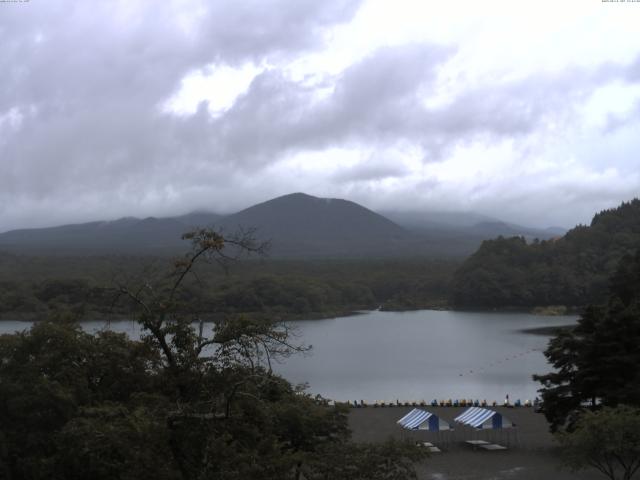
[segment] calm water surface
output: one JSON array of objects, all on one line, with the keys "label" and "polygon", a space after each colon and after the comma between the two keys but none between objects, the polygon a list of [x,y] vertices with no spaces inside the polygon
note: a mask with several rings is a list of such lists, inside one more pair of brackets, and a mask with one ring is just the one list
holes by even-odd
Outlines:
[{"label": "calm water surface", "polygon": [[572,324],[578,317],[546,317],[517,313],[481,313],[425,310],[409,312],[369,312],[361,315],[318,321],[296,321],[302,339],[313,346],[312,355],[306,358],[296,358],[279,367],[279,371],[292,382],[309,382],[311,391],[332,398],[344,400],[430,400],[434,398],[473,398],[502,401],[508,393],[512,400],[534,398],[539,387],[531,378],[531,374],[548,372],[550,368],[542,353],[550,337],[523,333],[521,329]]},{"label": "calm water surface", "polygon": [[[434,398],[473,398],[502,401],[507,394],[514,400],[535,397],[538,386],[531,378],[532,373],[545,373],[550,369],[542,353],[548,341],[546,336],[521,333],[522,329],[570,324],[576,321],[577,317],[545,317],[519,313],[484,313],[422,310],[410,312],[367,312],[360,315],[332,319],[291,322],[296,326],[300,341],[313,346],[311,354],[305,357],[297,356],[274,368],[293,383],[309,382],[311,392],[339,400],[430,400]],[[110,329],[138,337],[140,332],[136,322],[111,322]],[[0,321],[0,334],[30,328],[28,322]],[[83,322],[83,327],[91,333],[106,327],[104,321]]]}]

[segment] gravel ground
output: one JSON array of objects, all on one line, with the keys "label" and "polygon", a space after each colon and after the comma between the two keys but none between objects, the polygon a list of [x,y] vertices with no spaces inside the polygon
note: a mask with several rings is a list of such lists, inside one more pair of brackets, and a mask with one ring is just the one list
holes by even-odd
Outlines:
[{"label": "gravel ground", "polygon": [[[395,422],[415,407],[353,408],[349,415],[349,424],[353,434],[353,440],[359,442],[382,442],[390,437],[412,439],[431,442],[443,449],[416,467],[420,479],[437,480],[541,480],[578,480],[603,479],[602,475],[593,469],[574,473],[562,468],[557,453],[557,446],[548,430],[548,425],[543,415],[534,412],[532,408],[494,408],[517,425],[516,434],[513,430],[502,432],[485,431],[480,433],[454,423],[453,419],[462,412],[464,407],[418,407],[432,412],[451,424],[456,430],[447,433],[409,432],[400,428]],[[472,439],[483,439],[506,446],[508,450],[498,451],[475,450],[463,442]]]}]

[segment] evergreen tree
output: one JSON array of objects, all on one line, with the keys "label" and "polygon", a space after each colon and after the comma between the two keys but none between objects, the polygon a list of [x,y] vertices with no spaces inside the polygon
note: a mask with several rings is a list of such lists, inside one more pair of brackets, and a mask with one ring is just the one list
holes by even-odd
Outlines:
[{"label": "evergreen tree", "polygon": [[574,330],[563,332],[551,340],[545,354],[556,371],[543,375],[533,376],[544,385],[541,391],[544,404],[544,411],[554,430],[565,427],[571,428],[578,414],[585,408],[597,409],[600,405],[611,406],[623,404],[640,406],[640,249],[633,257],[629,255],[623,258],[611,281],[610,294],[607,303],[599,306],[590,306],[584,312]]}]

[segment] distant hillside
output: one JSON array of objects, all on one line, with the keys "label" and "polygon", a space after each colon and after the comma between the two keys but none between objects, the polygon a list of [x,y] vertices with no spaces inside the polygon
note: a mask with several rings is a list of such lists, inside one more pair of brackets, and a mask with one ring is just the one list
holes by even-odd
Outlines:
[{"label": "distant hillside", "polygon": [[46,228],[14,230],[0,235],[0,249],[12,252],[35,254],[78,254],[82,255],[112,253],[161,254],[185,249],[186,243],[180,239],[183,233],[194,226],[213,224],[221,217],[211,213],[193,213],[187,215],[171,218],[157,218],[151,217],[144,219],[128,217],[113,221],[94,222]]},{"label": "distant hillside", "polygon": [[488,221],[478,223],[471,227],[472,232],[479,236],[484,237],[484,239],[493,238],[500,236],[518,236],[523,237],[528,240],[547,240],[557,236],[564,235],[567,231],[558,227],[553,227],[545,229],[537,229],[500,221],[496,220]]},{"label": "distant hillside", "polygon": [[522,236],[529,240],[539,239],[544,240],[563,235],[567,231],[557,227],[546,229],[536,229],[508,223],[487,216],[472,212],[405,211],[384,211],[385,216],[404,228],[418,235],[424,243],[425,248],[437,255],[463,257],[469,256],[478,249],[483,241],[501,236]]},{"label": "distant hillside", "polygon": [[522,237],[500,238],[483,242],[479,250],[466,260],[456,273],[452,285],[452,299],[454,304],[461,307],[524,307],[554,305],[580,306],[600,301],[606,296],[609,277],[614,273],[617,263],[626,254],[630,254],[640,247],[640,200],[635,199],[614,209],[606,210],[595,215],[590,226],[578,226],[561,237],[554,240],[527,243]]},{"label": "distant hillside", "polygon": [[[197,227],[213,226],[218,223],[218,222],[223,216],[215,213],[203,211],[196,211],[183,215],[171,218],[177,221],[190,228]],[[172,220],[170,218],[166,220]]]},{"label": "distant hillside", "polygon": [[554,237],[557,233],[514,225],[471,212],[389,212],[391,219],[348,200],[313,197],[300,192],[276,198],[224,217],[210,212],[196,212],[169,218],[123,218],[115,221],[95,222],[47,228],[16,230],[0,234],[0,249],[11,253],[80,255],[111,254],[136,254],[163,255],[183,252],[188,246],[181,238],[182,234],[196,226],[221,228],[229,234],[239,227],[254,228],[256,238],[271,241],[270,255],[275,258],[327,258],[400,257],[463,258],[473,253],[483,240],[497,236],[522,235],[529,239],[537,238],[544,239]]},{"label": "distant hillside", "polygon": [[382,210],[377,212],[389,219],[401,226],[410,230],[427,231],[433,229],[441,230],[444,229],[460,229],[472,227],[478,223],[498,221],[497,219],[484,215],[473,212],[452,212],[440,211],[418,210]]},{"label": "distant hillside", "polygon": [[301,193],[297,193],[277,198],[251,207],[226,217],[206,212],[196,212],[174,218],[127,218],[106,222],[96,222],[47,228],[16,230],[0,234],[0,249],[10,252],[48,254],[79,254],[84,255],[108,253],[145,254],[172,254],[183,251],[187,246],[180,236],[194,226],[214,226],[226,232],[233,232],[239,227],[255,229],[255,236],[260,240],[269,240],[271,244],[270,254],[275,257],[326,257],[401,256],[425,253],[424,242],[389,220],[355,203],[346,200],[317,198]]}]

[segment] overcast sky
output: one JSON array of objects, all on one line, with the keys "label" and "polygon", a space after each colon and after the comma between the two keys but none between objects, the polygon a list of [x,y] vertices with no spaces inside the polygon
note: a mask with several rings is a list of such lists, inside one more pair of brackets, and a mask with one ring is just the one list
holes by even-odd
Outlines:
[{"label": "overcast sky", "polygon": [[304,0],[102,1],[35,0],[0,3],[0,230],[130,216],[166,216],[198,209],[229,213],[279,195],[300,191],[319,196],[348,198],[375,210],[408,209],[476,211],[523,224],[571,226],[589,221],[594,212],[640,195],[640,2],[611,3],[599,0],[507,1]]}]

